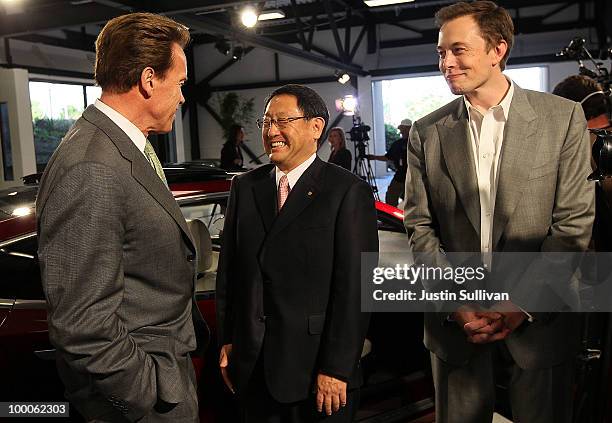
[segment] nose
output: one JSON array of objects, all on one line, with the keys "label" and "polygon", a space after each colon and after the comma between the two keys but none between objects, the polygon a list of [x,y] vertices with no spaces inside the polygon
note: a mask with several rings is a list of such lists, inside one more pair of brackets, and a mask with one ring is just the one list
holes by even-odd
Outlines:
[{"label": "nose", "polygon": [[440,70],[443,71],[447,69],[455,67],[456,63],[455,56],[451,53],[453,52],[448,52],[442,57],[440,57],[439,64]]},{"label": "nose", "polygon": [[267,131],[268,137],[272,138],[273,137],[278,134],[280,134],[280,131],[275,123],[271,123],[270,127],[266,130],[265,128],[264,131]]},{"label": "nose", "polygon": [[181,89],[180,98],[179,104],[181,105],[185,103],[185,99],[182,91]]}]

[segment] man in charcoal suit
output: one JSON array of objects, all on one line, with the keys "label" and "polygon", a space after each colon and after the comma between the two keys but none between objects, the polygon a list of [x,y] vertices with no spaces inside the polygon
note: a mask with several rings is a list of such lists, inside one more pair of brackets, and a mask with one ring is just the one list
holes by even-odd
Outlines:
[{"label": "man in charcoal suit", "polygon": [[350,422],[357,408],[360,377],[359,361],[368,323],[368,315],[360,312],[360,285],[361,253],[378,251],[377,221],[372,192],[368,184],[346,170],[322,161],[316,156],[317,144],[328,121],[328,111],[321,97],[310,88],[298,85],[287,85],[276,90],[268,97],[263,118],[259,120],[264,147],[272,163],[234,178],[226,216],[217,281],[218,334],[221,347],[220,364],[227,386],[238,395],[243,422],[314,422],[323,419],[328,422]]},{"label": "man in charcoal suit", "polygon": [[187,77],[184,49],[189,40],[188,29],[166,17],[144,13],[123,15],[108,22],[97,39],[95,79],[102,89],[101,98],[87,108],[67,134],[48,164],[41,182],[37,203],[41,273],[48,306],[49,337],[57,349],[57,367],[66,388],[66,396],[87,421],[198,422],[198,409],[195,375],[189,354],[205,345],[206,327],[193,300],[195,269],[195,248],[184,218],[167,185],[160,162],[146,137],[151,132],[169,132],[177,109],[184,101],[181,88]]}]

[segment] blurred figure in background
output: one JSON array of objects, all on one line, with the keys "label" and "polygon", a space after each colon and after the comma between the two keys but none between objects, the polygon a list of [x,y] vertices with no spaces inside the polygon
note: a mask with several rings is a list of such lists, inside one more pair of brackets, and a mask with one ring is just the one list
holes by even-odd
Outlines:
[{"label": "blurred figure in background", "polygon": [[235,124],[230,127],[228,140],[225,142],[221,151],[221,168],[225,170],[232,171],[243,169],[243,158],[240,146],[244,140],[245,136],[244,128],[240,125]]},{"label": "blurred figure in background", "polygon": [[403,119],[398,127],[401,134],[401,138],[395,141],[384,155],[367,155],[366,157],[371,160],[392,161],[396,172],[392,180],[387,189],[385,200],[387,204],[397,207],[400,199],[404,200],[404,192],[407,169],[407,145],[409,133],[413,122],[409,119]]},{"label": "blurred figure in background", "polygon": [[343,128],[339,127],[335,127],[330,129],[328,137],[328,141],[331,146],[331,153],[329,157],[328,162],[344,168],[349,171],[351,171],[352,161],[352,156],[350,151],[346,147],[346,137]]},{"label": "blurred figure in background", "polygon": [[[572,75],[555,86],[553,94],[575,101],[580,103],[584,111],[589,129],[610,129],[609,112],[609,98],[603,91],[601,85],[594,80],[584,75]],[[612,180],[607,179],[596,183],[596,211],[592,237],[593,247],[596,251],[612,251]],[[591,144],[596,139],[595,135],[591,134]],[[592,160],[593,169],[595,169],[595,164]]]}]

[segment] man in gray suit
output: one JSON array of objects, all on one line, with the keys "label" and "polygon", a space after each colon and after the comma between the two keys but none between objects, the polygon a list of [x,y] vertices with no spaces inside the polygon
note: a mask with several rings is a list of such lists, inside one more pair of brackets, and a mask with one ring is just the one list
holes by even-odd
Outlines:
[{"label": "man in gray suit", "polygon": [[97,39],[95,79],[102,89],[101,98],[87,108],[67,134],[48,164],[42,179],[37,202],[40,264],[48,308],[49,337],[56,348],[58,371],[65,385],[67,398],[88,421],[198,421],[198,409],[194,372],[189,353],[203,346],[205,325],[194,303],[195,248],[181,211],[168,188],[159,161],[146,137],[149,133],[169,132],[177,109],[184,101],[181,88],[186,79],[186,60],[183,50],[190,38],[187,28],[166,17],[136,12],[108,21]]},{"label": "man in gray suit", "polygon": [[[440,28],[438,46],[439,66],[452,92],[461,97],[414,123],[408,148],[409,171],[406,186],[405,222],[414,252],[435,253],[444,261],[447,252],[475,252],[490,271],[495,272],[496,261],[491,259],[490,252],[582,251],[588,246],[593,218],[594,188],[586,180],[589,173],[589,142],[584,115],[579,104],[550,95],[521,89],[502,73],[513,42],[513,23],[507,11],[487,0],[470,3],[457,3],[440,10],[436,16]],[[579,317],[570,313],[535,313],[520,296],[511,296],[509,301],[486,309],[464,305],[449,313],[425,313],[425,345],[430,350],[436,393],[436,422],[478,423],[491,422],[495,400],[495,374],[502,368],[511,378],[509,390],[514,421],[525,423],[570,422],[573,364],[579,340]]]}]

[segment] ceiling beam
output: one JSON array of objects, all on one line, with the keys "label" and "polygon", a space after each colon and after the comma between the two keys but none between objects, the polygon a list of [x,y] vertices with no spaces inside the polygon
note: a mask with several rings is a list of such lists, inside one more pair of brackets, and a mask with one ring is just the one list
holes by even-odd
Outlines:
[{"label": "ceiling beam", "polygon": [[113,18],[122,14],[121,10],[98,4],[92,3],[78,6],[72,6],[63,8],[60,13],[49,13],[48,11],[44,13],[27,13],[16,15],[4,15],[0,14],[0,37],[12,37],[44,31],[60,29],[72,26],[77,26],[87,24],[104,23]]},{"label": "ceiling beam", "polygon": [[38,34],[27,34],[25,35],[11,38],[16,40],[29,42],[71,49],[91,52],[95,52],[95,44],[86,42],[86,41],[76,39],[65,39]]},{"label": "ceiling beam", "polygon": [[247,44],[277,52],[334,69],[340,68],[357,75],[364,76],[368,74],[362,67],[352,64],[348,64],[332,59],[323,57],[310,52],[299,49],[278,41],[234,28],[228,25],[223,24],[213,19],[201,16],[196,18],[188,15],[177,15],[175,18],[192,29],[206,32],[210,32],[232,38]]}]

